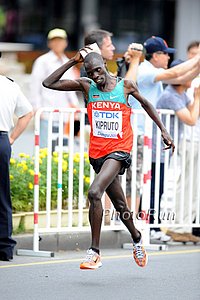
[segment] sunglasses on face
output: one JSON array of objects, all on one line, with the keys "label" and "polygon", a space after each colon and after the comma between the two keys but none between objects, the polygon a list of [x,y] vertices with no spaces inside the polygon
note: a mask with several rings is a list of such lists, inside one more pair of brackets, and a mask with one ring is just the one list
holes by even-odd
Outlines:
[{"label": "sunglasses on face", "polygon": [[168,55],[168,53],[163,51],[158,51],[155,53],[159,54]]}]

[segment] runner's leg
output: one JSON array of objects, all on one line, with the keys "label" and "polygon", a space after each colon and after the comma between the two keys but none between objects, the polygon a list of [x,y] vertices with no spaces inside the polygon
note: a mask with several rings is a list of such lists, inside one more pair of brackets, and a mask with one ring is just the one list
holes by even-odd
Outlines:
[{"label": "runner's leg", "polygon": [[134,242],[138,242],[138,240],[140,240],[141,235],[134,225],[133,220],[132,214],[127,205],[125,196],[119,180],[119,176],[118,175],[108,187],[106,190],[106,192],[110,198],[116,210],[116,211],[120,213],[120,218],[129,231],[132,237]]},{"label": "runner's leg", "polygon": [[90,203],[89,212],[89,219],[91,227],[92,241],[91,248],[98,249],[99,249],[100,235],[103,212],[103,208],[102,206],[101,199],[103,194],[107,188],[115,178],[119,172],[121,168],[121,162],[114,159],[107,159],[104,163],[101,169],[101,170],[96,176],[88,191],[88,199]]}]

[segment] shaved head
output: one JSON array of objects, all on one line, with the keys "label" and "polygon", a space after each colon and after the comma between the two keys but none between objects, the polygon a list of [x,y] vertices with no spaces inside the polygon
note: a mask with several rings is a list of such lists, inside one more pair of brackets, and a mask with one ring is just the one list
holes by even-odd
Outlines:
[{"label": "shaved head", "polygon": [[103,68],[104,68],[104,63],[103,59],[101,55],[95,52],[89,52],[91,53],[87,54],[84,60],[84,64],[86,71],[89,68],[99,66]]}]

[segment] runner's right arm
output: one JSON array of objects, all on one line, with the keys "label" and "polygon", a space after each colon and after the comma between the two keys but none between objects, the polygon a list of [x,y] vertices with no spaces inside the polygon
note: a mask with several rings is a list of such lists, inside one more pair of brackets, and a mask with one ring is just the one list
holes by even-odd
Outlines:
[{"label": "runner's right arm", "polygon": [[62,80],[60,79],[62,76],[68,69],[77,64],[83,62],[83,59],[79,51],[78,51],[75,56],[71,58],[68,62],[64,64],[59,68],[47,77],[42,83],[44,87],[55,90],[66,91],[81,91],[85,94],[87,95],[87,91],[89,87],[91,81],[87,78],[80,78],[75,80],[65,79]]}]

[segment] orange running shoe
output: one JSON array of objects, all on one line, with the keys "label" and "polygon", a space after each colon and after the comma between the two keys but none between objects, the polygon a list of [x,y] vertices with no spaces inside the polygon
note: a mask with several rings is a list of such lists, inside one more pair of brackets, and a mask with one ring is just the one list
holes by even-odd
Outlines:
[{"label": "orange running shoe", "polygon": [[142,237],[138,243],[133,243],[133,255],[134,259],[138,266],[143,267],[145,267],[147,264],[148,260],[148,256],[142,244]]},{"label": "orange running shoe", "polygon": [[101,259],[100,255],[91,249],[88,249],[87,252],[86,258],[84,260],[80,265],[80,269],[83,269],[94,270],[102,266]]}]

